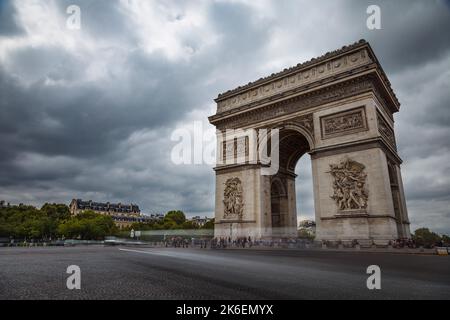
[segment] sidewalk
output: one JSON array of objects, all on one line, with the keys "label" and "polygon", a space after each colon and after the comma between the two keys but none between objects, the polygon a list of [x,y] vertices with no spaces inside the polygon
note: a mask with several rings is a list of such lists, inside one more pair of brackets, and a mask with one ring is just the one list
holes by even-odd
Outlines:
[{"label": "sidewalk", "polygon": [[439,254],[436,248],[432,249],[418,248],[388,248],[390,247],[382,248],[377,247],[349,248],[344,247],[338,248],[330,248],[317,247],[313,246],[301,248],[295,247],[282,247],[260,246],[244,247],[246,248],[230,246],[224,249],[227,250],[269,250],[274,251],[278,250],[293,251],[307,251],[340,252],[352,252],[375,253],[407,254],[434,255]]}]

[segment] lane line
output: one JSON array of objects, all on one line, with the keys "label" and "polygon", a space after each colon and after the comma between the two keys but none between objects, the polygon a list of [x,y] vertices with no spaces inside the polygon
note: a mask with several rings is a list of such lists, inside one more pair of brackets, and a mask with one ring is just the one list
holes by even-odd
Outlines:
[{"label": "lane line", "polygon": [[[157,254],[153,252],[139,250],[127,249],[119,248],[118,250],[122,251],[131,252],[137,253],[152,254]],[[164,255],[163,253],[162,255]]]}]

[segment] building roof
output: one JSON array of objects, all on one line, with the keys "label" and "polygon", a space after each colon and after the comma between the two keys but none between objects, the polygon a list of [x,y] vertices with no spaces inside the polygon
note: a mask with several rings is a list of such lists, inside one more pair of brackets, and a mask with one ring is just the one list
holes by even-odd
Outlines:
[{"label": "building roof", "polygon": [[133,213],[140,213],[139,205],[133,204],[112,203],[106,202],[107,203],[99,202],[93,202],[92,200],[86,201],[80,199],[72,200],[74,201],[78,209],[83,210],[88,210],[101,211],[110,212]]}]

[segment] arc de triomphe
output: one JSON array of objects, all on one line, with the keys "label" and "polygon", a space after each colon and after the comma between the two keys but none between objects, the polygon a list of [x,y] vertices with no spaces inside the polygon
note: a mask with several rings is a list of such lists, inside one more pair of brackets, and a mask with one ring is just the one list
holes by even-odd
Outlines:
[{"label": "arc de triomphe", "polygon": [[[410,236],[409,224],[400,168],[401,160],[397,153],[393,114],[399,111],[400,105],[382,68],[369,44],[363,40],[353,44],[219,95],[216,100],[218,113],[208,118],[217,129],[218,143],[216,174],[215,237],[249,237],[254,239],[289,237],[296,237],[297,221],[295,182],[295,165],[306,152],[311,156],[316,227],[316,240],[375,240],[381,242]],[[270,158],[270,162],[264,157],[266,153]]]}]

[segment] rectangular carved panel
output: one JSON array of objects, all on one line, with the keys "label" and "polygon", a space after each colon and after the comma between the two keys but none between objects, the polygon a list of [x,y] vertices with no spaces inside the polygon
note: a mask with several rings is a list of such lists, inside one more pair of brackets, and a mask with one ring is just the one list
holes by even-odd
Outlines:
[{"label": "rectangular carved panel", "polygon": [[377,114],[378,129],[382,137],[396,150],[396,142],[394,132],[389,125],[379,113],[378,111]]},{"label": "rectangular carved panel", "polygon": [[363,106],[354,109],[325,116],[320,118],[321,126],[321,131],[322,139],[330,138],[334,137],[353,133],[368,130],[365,109]]},{"label": "rectangular carved panel", "polygon": [[244,161],[244,162],[248,161],[249,153],[249,136],[243,136],[241,137],[233,137],[232,139],[222,142],[222,161],[225,163],[233,163],[236,161]]}]

